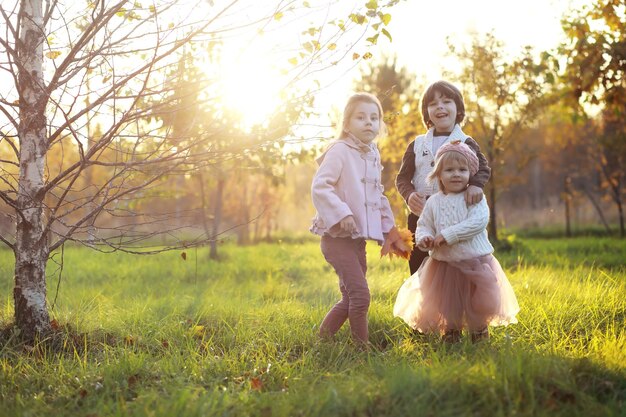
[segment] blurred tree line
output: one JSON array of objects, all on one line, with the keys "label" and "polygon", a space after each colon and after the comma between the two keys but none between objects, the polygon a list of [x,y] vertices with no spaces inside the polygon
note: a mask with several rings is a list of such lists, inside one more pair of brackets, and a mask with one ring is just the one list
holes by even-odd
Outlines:
[{"label": "blurred tree line", "polygon": [[[528,46],[515,56],[508,56],[503,45],[492,33],[472,35],[463,47],[457,47],[458,41],[449,40],[449,56],[461,69],[444,76],[462,89],[466,106],[465,132],[478,141],[492,168],[492,176],[485,190],[491,213],[489,232],[493,239],[498,239],[498,227],[502,224],[500,207],[514,211],[513,217],[527,211],[536,217],[555,209],[561,210],[566,235],[571,235],[574,208],[588,203],[594,209],[599,223],[610,232],[609,218],[618,219],[620,237],[625,236],[623,201],[626,151],[626,6],[622,1],[598,0],[592,4],[563,17],[562,24],[567,40],[555,50],[536,53]],[[405,69],[397,67],[395,59],[387,57],[363,73],[354,89],[373,92],[382,99],[390,135],[380,143],[384,167],[384,184],[399,221],[403,222],[407,213],[404,202],[395,190],[394,180],[407,144],[424,131],[419,102],[426,85]]]},{"label": "blurred tree line", "polygon": [[[444,77],[459,86],[464,94],[467,112],[463,129],[480,144],[494,171],[485,191],[491,208],[490,234],[497,240],[503,219],[527,211],[530,216],[557,211],[566,233],[570,235],[577,207],[591,206],[599,223],[608,231],[612,219],[618,219],[620,234],[624,236],[623,192],[626,149],[626,100],[624,75],[626,53],[624,5],[620,1],[601,0],[563,17],[563,28],[568,40],[554,50],[540,52],[525,48],[514,56],[506,55],[505,46],[491,33],[473,35],[464,43],[449,41],[449,58],[458,63],[459,70],[448,72]],[[123,225],[158,224],[161,217],[176,218],[181,228],[193,225],[206,236],[234,235],[240,245],[273,238],[281,229],[305,232],[312,209],[308,197],[311,177],[316,167],[312,161],[321,148],[310,145],[296,150],[284,140],[309,110],[313,95],[292,93],[264,124],[246,128],[238,115],[224,108],[211,92],[204,73],[197,63],[198,52],[190,44],[167,75],[171,96],[160,107],[146,96],[142,105],[159,109],[149,115],[160,123],[178,147],[194,142],[194,157],[175,167],[158,182],[127,199],[120,197],[117,206],[142,216],[127,218],[105,213],[92,221],[88,233],[105,233]],[[371,59],[353,89],[374,92],[382,101],[390,134],[380,142],[384,166],[383,181],[400,225],[405,223],[406,208],[393,183],[408,142],[425,131],[421,118],[420,99],[427,82],[398,65],[394,57],[384,56]],[[81,152],[78,148],[55,146],[50,149],[47,159],[49,176],[62,171],[69,154]],[[76,198],[87,199],[94,179],[112,175],[105,164],[90,168],[88,176],[77,179]],[[90,123],[90,141],[96,143],[103,129],[95,122]],[[0,229],[10,231],[12,219],[0,217]],[[116,160],[114,148],[102,149],[104,159]],[[211,255],[217,256],[217,239],[210,239]],[[219,60],[218,48],[209,59]],[[132,145],[120,141],[119,148]],[[0,152],[8,153],[12,150],[3,147]],[[159,238],[166,244],[169,235]],[[186,228],[190,236],[197,232]]]}]

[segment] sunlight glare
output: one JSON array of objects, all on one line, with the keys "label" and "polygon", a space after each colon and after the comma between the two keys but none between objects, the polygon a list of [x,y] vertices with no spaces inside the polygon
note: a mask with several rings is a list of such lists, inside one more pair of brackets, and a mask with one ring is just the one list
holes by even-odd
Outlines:
[{"label": "sunlight glare", "polygon": [[235,57],[229,57],[223,56],[221,62],[220,91],[226,107],[241,117],[243,128],[250,128],[256,125],[264,125],[269,116],[277,109],[281,102],[281,91],[284,83],[278,70],[272,66],[268,59],[260,55],[242,53]]}]

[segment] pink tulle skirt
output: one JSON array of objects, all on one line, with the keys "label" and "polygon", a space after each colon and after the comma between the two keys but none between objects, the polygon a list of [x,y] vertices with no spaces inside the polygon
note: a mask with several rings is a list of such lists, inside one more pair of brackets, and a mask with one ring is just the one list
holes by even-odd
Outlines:
[{"label": "pink tulle skirt", "polygon": [[393,312],[394,316],[402,318],[410,327],[425,333],[439,332],[452,329],[460,330],[464,328],[474,331],[482,329],[487,325],[498,326],[517,322],[516,315],[519,311],[519,306],[513,290],[505,274],[496,258],[492,254],[473,259],[455,262],[444,262],[428,257],[421,266],[418,271],[405,281],[399,290]]}]

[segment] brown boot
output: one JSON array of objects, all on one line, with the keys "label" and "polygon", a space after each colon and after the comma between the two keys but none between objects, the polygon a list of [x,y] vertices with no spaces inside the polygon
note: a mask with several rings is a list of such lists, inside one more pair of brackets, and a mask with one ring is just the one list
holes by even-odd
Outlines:
[{"label": "brown boot", "polygon": [[471,332],[471,339],[472,343],[477,343],[483,341],[485,341],[489,339],[489,332],[488,327],[486,327],[480,330]]},{"label": "brown boot", "polygon": [[450,330],[446,330],[442,338],[443,342],[446,343],[450,344],[459,343],[461,339],[461,330],[451,329]]}]

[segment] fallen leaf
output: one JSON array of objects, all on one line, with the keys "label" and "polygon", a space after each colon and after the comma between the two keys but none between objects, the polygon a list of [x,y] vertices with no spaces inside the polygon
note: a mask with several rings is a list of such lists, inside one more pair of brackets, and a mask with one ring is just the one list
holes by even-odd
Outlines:
[{"label": "fallen leaf", "polygon": [[263,387],[263,383],[260,378],[255,378],[257,377],[250,379],[251,387],[254,390],[260,391]]},{"label": "fallen leaf", "polygon": [[205,326],[201,325],[197,325],[192,328],[192,332],[194,336],[200,337],[204,335],[205,331]]},{"label": "fallen leaf", "polygon": [[137,383],[139,381],[140,377],[138,374],[135,374],[128,377],[127,382],[128,382],[128,386],[131,387]]}]

